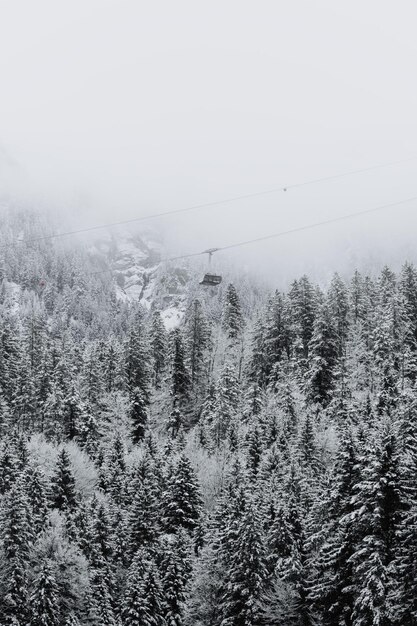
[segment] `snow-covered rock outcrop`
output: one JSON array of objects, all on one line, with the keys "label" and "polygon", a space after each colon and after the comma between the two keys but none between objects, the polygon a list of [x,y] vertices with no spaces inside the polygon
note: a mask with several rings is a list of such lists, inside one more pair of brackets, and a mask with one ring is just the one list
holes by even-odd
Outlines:
[{"label": "snow-covered rock outcrop", "polygon": [[149,230],[138,232],[130,232],[125,231],[102,236],[95,240],[91,251],[97,253],[105,259],[113,273],[116,286],[117,297],[124,301],[134,301],[139,302],[148,309],[157,308],[161,311],[167,329],[173,328],[179,324],[182,319],[187,306],[191,283],[195,282],[195,275],[180,263],[170,264],[164,261],[163,242],[156,232]]}]

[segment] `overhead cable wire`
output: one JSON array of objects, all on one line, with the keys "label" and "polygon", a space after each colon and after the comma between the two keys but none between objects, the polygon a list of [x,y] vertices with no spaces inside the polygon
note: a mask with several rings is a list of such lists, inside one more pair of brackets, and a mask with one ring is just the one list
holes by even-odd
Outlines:
[{"label": "overhead cable wire", "polygon": [[[271,234],[222,246],[216,248],[212,248],[197,252],[170,257],[163,259],[159,262],[164,263],[215,253],[260,242],[320,227],[327,225],[352,219],[365,215],[374,213],[396,207],[404,205],[413,201],[417,201],[417,196],[413,196],[402,200],[366,209],[316,222]],[[95,275],[118,271],[113,269],[108,269],[90,273],[90,275]]]},{"label": "overhead cable wire", "polygon": [[371,166],[364,168],[352,170],[337,174],[299,182],[252,193],[239,195],[222,199],[161,212],[148,214],[134,218],[107,223],[58,233],[14,241],[1,245],[0,249],[26,244],[30,244],[42,241],[101,230],[164,217],[195,211],[249,199],[260,197],[301,187],[337,179],[361,173],[384,168],[417,160],[417,155],[409,158]]},{"label": "overhead cable wire", "polygon": [[317,222],[272,234],[220,247],[216,250],[219,251],[226,250],[267,240],[276,238],[294,233],[300,232],[311,229],[351,219],[368,214],[406,204],[411,202],[417,200],[417,195],[403,200],[359,211],[353,213],[331,218]]},{"label": "overhead cable wire", "polygon": [[416,160],[417,157],[414,156],[409,158],[390,162],[383,164],[370,166],[368,167],[349,171],[333,175],[326,176],[321,178],[304,181],[299,183],[295,183],[282,188],[283,191],[294,188],[305,186],[316,183],[322,182],[326,182],[332,180],[350,176],[365,172],[366,172],[392,166],[397,165]]}]

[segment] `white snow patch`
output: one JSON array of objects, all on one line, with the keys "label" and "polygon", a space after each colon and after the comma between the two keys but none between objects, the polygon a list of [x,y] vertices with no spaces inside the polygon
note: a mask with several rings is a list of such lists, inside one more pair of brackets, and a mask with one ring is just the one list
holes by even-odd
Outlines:
[{"label": "white snow patch", "polygon": [[174,307],[170,307],[161,313],[162,319],[167,330],[172,330],[179,326],[184,314],[183,312]]}]

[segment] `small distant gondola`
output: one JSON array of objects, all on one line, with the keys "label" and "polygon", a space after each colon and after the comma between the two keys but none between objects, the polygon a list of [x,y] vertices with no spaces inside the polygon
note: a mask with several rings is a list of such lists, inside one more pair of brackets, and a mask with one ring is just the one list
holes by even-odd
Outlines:
[{"label": "small distant gondola", "polygon": [[199,284],[201,285],[210,286],[215,286],[219,285],[222,281],[222,276],[213,274],[208,274],[207,272],[202,279]]},{"label": "small distant gondola", "polygon": [[[222,281],[222,276],[208,272],[203,277],[199,284],[204,286],[211,287],[219,285]],[[211,265],[211,260],[213,255],[219,248],[211,248],[204,251],[203,254],[208,254],[208,260],[209,268]]]}]

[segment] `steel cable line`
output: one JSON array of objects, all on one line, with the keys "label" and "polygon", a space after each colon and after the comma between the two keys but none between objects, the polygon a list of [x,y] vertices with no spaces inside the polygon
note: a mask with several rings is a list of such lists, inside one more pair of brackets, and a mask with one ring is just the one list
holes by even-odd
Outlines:
[{"label": "steel cable line", "polygon": [[277,233],[256,238],[221,247],[216,250],[217,251],[225,250],[255,243],[306,230],[338,222],[347,220],[375,212],[406,204],[407,203],[417,200],[417,195],[403,200],[367,209],[325,220],[298,227]]},{"label": "steel cable line", "polygon": [[[212,248],[198,252],[175,256],[161,259],[160,263],[166,263],[178,260],[210,254],[259,242],[281,237],[287,235],[300,232],[351,219],[395,207],[407,204],[413,201],[417,201],[417,195],[413,197],[367,209],[362,210],[336,217],[323,220],[276,233],[255,238],[215,248]],[[113,269],[108,269],[95,272],[92,272],[86,275],[96,275],[118,271]]]},{"label": "steel cable line", "polygon": [[285,191],[292,188],[296,188],[316,183],[329,181],[334,179],[338,179],[344,177],[370,171],[379,169],[416,160],[417,157],[411,157],[406,159],[395,161],[390,162],[383,164],[371,166],[364,168],[359,169],[333,175],[326,176],[318,179],[313,179],[298,183],[295,183],[282,188],[283,191]]},{"label": "steel cable line", "polygon": [[409,158],[385,163],[355,170],[351,170],[341,173],[282,186],[267,190],[239,195],[223,199],[189,206],[142,216],[126,220],[117,221],[99,225],[48,235],[19,240],[0,245],[0,249],[3,249],[19,245],[35,243],[37,242],[105,229],[168,216],[195,211],[252,198],[260,197],[301,187],[337,179],[361,173],[388,167],[416,160],[417,155]]}]

